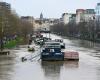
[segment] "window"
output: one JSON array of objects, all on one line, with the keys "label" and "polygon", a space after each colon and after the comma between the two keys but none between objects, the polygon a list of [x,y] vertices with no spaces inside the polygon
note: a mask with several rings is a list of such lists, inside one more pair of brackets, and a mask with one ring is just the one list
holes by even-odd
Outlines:
[{"label": "window", "polygon": [[54,52],[54,49],[50,49],[50,52]]}]

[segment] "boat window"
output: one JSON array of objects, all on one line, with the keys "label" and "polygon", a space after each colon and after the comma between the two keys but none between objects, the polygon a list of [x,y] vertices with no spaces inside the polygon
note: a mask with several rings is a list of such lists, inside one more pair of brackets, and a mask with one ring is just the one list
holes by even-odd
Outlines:
[{"label": "boat window", "polygon": [[54,49],[50,49],[50,52],[54,52]]}]

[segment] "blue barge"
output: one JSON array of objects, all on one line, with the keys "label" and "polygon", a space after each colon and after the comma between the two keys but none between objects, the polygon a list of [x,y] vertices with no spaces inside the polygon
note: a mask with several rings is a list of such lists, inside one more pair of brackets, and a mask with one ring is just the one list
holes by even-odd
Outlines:
[{"label": "blue barge", "polygon": [[44,61],[50,61],[54,60],[55,61],[59,61],[64,60],[64,54],[65,53],[61,52],[61,46],[59,42],[45,42],[45,43],[41,51],[41,60]]}]

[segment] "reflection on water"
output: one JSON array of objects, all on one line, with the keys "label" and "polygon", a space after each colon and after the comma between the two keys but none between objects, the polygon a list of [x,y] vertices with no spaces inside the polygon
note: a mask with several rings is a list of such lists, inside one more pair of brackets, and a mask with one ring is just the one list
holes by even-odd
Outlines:
[{"label": "reflection on water", "polygon": [[79,66],[79,61],[65,61],[64,63],[64,67],[67,68],[72,68],[70,69],[74,68],[78,68]]},{"label": "reflection on water", "polygon": [[15,59],[10,57],[4,56],[0,56],[0,80],[11,80],[11,76],[13,72],[14,60]]},{"label": "reflection on water", "polygon": [[[80,52],[82,52],[85,53],[83,52],[88,53],[88,55],[95,57],[100,58],[100,44],[99,43],[95,43],[90,41],[82,40],[70,40],[72,41],[71,45],[72,49],[74,45],[75,46],[77,47],[77,51]],[[74,48],[75,50],[75,47]]]},{"label": "reflection on water", "polygon": [[96,75],[98,75],[97,80],[100,80],[100,67],[98,67]]},{"label": "reflection on water", "polygon": [[67,69],[72,68],[70,69],[74,68],[78,68],[78,61],[67,61],[63,62],[65,61],[52,62],[42,61],[41,63],[42,69],[43,67],[44,74],[46,78],[46,80],[60,80],[60,76],[62,68],[63,67],[65,67]]},{"label": "reflection on water", "polygon": [[[19,53],[19,54],[17,54],[17,58],[2,57],[0,55],[0,80],[100,80],[100,67],[99,63],[100,60],[95,59],[94,55],[95,56],[100,56],[100,50],[99,52],[100,46],[100,44],[94,43],[88,41],[78,40],[71,40],[71,41],[68,39],[65,40],[67,45],[65,46],[68,46],[67,49],[68,50],[72,49],[79,52],[80,56],[80,60],[78,61],[57,61],[57,62],[37,61],[35,63],[35,59],[33,62],[28,61],[28,60],[25,62],[20,62],[20,60],[15,60],[18,59],[19,59],[20,55],[19,55],[21,52],[21,54],[28,53],[27,50],[27,48],[22,48],[14,53],[18,53]],[[91,56],[87,54],[91,54],[93,56]],[[94,62],[99,61],[96,63]],[[98,50],[98,51],[95,50],[99,49]]]},{"label": "reflection on water", "polygon": [[100,44],[98,43],[97,43],[90,41],[77,39],[72,38],[70,39],[73,44],[73,46],[83,47],[87,48],[91,48],[100,47]]},{"label": "reflection on water", "polygon": [[59,80],[61,67],[63,66],[63,61],[59,62],[61,61],[55,62],[51,62],[43,61],[41,62],[42,64],[41,65],[44,71],[44,72],[46,79],[47,80]]},{"label": "reflection on water", "polygon": [[92,41],[80,40],[72,40],[72,41],[76,46],[88,48],[94,48],[96,44],[97,43],[90,42]]},{"label": "reflection on water", "polygon": [[82,40],[80,40],[79,43],[80,47],[93,48],[95,45],[96,44],[90,41]]}]

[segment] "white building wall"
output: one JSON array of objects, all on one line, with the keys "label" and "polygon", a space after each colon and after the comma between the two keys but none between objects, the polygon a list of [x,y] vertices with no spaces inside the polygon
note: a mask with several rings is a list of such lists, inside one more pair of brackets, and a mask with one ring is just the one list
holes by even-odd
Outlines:
[{"label": "white building wall", "polygon": [[84,20],[84,14],[81,12],[79,12],[76,16],[76,23],[83,22]]},{"label": "white building wall", "polygon": [[68,24],[70,21],[71,14],[65,13],[64,14],[62,17],[63,22],[64,24]]},{"label": "white building wall", "polygon": [[76,23],[79,23],[80,21],[80,14],[77,14],[76,17]]}]

